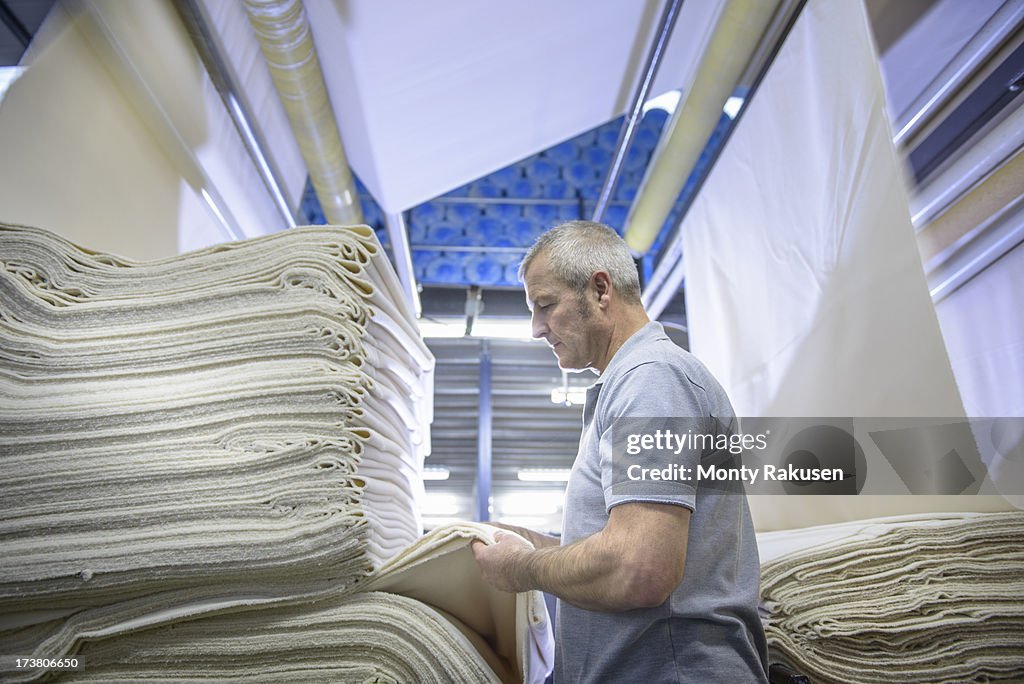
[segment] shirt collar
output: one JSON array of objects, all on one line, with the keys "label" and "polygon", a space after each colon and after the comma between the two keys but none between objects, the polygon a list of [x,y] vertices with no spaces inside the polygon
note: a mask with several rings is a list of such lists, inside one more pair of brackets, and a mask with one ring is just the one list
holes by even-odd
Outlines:
[{"label": "shirt collar", "polygon": [[626,360],[635,349],[647,343],[665,335],[663,326],[658,321],[650,321],[630,336],[615,353],[605,370],[601,373],[594,386],[600,385],[614,371],[627,362]]}]

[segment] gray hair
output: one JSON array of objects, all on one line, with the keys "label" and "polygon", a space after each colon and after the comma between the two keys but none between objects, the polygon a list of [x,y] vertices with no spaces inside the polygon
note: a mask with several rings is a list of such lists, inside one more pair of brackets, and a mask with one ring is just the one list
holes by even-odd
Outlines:
[{"label": "gray hair", "polygon": [[640,287],[637,269],[629,249],[623,240],[612,228],[596,222],[581,220],[574,220],[560,224],[540,236],[531,247],[520,264],[518,272],[519,279],[523,281],[530,265],[537,256],[545,253],[553,275],[580,295],[585,292],[591,277],[597,271],[607,272],[614,287],[627,303],[640,304]]}]

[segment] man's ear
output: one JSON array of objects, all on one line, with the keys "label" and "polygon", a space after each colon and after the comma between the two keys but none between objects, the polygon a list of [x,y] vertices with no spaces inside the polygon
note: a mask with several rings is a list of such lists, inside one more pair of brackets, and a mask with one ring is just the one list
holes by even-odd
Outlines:
[{"label": "man's ear", "polygon": [[608,295],[609,297],[612,287],[610,277],[607,272],[601,271],[596,271],[591,278],[591,285],[596,293],[599,304],[605,302]]}]

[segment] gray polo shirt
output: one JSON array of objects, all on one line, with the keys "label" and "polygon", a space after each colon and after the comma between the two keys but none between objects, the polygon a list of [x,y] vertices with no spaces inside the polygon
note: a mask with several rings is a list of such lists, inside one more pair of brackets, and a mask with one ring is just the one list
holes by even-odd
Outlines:
[{"label": "gray polo shirt", "polygon": [[[638,331],[619,349],[595,385],[588,389],[579,448],[566,491],[562,544],[568,544],[603,530],[612,507],[629,502],[650,502],[684,506],[692,510],[684,579],[663,605],[613,614],[585,610],[557,601],[555,682],[766,682],[766,643],[757,610],[759,595],[759,561],[747,500],[739,487],[706,487],[698,481],[633,482],[626,479],[626,470],[612,460],[612,435],[616,420],[625,417],[688,417],[687,424],[709,431],[734,427],[734,412],[724,390],[699,361],[670,340],[659,323],[651,322]],[[643,467],[692,466],[721,459],[722,454],[711,449],[685,449],[671,455],[671,463],[640,462]]]}]

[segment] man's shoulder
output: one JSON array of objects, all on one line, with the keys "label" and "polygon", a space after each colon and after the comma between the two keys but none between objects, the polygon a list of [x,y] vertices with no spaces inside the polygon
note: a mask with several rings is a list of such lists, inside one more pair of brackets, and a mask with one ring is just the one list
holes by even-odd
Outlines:
[{"label": "man's shoulder", "polygon": [[610,386],[627,377],[635,378],[648,375],[656,377],[666,375],[678,378],[684,377],[703,387],[713,377],[705,365],[694,355],[676,344],[663,334],[646,340],[641,344],[632,347],[624,357],[617,362],[604,379]]},{"label": "man's shoulder", "polygon": [[732,407],[724,390],[706,367],[693,355],[668,340],[662,345],[653,345],[642,350],[634,350],[627,362],[619,364],[605,381],[601,391],[598,412],[603,422],[626,416],[647,416],[706,415],[723,416],[732,415]]}]

